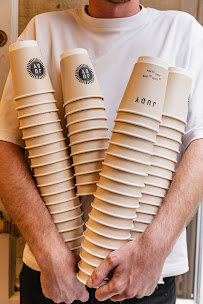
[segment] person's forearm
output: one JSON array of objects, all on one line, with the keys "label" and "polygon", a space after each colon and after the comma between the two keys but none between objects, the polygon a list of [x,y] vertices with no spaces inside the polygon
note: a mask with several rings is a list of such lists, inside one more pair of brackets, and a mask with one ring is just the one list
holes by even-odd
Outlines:
[{"label": "person's forearm", "polygon": [[49,263],[52,258],[52,254],[58,256],[58,253],[62,258],[63,254],[67,256],[68,251],[70,254],[70,260],[72,257],[72,253],[70,252],[60,236],[43,201],[42,200],[34,181],[29,168],[19,147],[10,143],[0,141],[0,195],[2,198],[5,206],[16,223],[28,244],[37,261],[40,268],[47,267],[46,263]]},{"label": "person's forearm", "polygon": [[165,198],[162,206],[159,212],[151,224],[149,225],[144,234],[144,238],[151,240],[155,245],[160,250],[167,256],[172,249],[178,237],[183,229],[190,221],[194,215],[203,196],[203,138],[192,142],[186,151],[173,178],[170,188]]}]

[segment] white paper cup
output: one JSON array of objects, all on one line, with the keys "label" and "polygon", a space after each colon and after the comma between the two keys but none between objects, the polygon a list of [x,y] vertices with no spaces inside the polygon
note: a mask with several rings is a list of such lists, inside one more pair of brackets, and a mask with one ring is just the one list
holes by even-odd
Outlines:
[{"label": "white paper cup", "polygon": [[44,200],[45,204],[55,204],[60,202],[67,201],[70,199],[71,199],[75,198],[76,194],[76,190],[75,188],[73,189],[64,191],[64,192],[54,194],[45,196],[43,198],[43,202]]},{"label": "white paper cup", "polygon": [[74,228],[72,227],[76,227],[84,225],[84,224],[83,220],[81,216],[76,217],[75,219],[64,221],[66,222],[57,223],[57,227],[58,231],[64,231]]},{"label": "white paper cup", "polygon": [[175,168],[176,159],[169,159],[162,157],[159,155],[153,155],[151,164],[155,166],[167,167],[168,168],[172,170],[176,169]]},{"label": "white paper cup", "polygon": [[136,207],[139,206],[139,196],[137,197],[130,196],[114,192],[102,186],[97,184],[96,196],[101,199],[106,201],[107,202],[118,205],[118,206],[134,208],[138,208]]},{"label": "white paper cup", "polygon": [[170,170],[167,168],[160,167],[152,165],[151,165],[148,171],[149,174],[152,175],[157,176],[161,176],[166,179],[171,180],[173,175],[174,170]]},{"label": "white paper cup", "polygon": [[91,195],[95,193],[96,191],[97,186],[96,185],[96,180],[95,182],[80,184],[76,184],[77,188],[77,195],[80,196]]},{"label": "white paper cup", "polygon": [[176,159],[179,152],[179,150],[172,150],[160,145],[156,145],[155,143],[153,151],[153,155],[161,155],[163,157],[171,159]]},{"label": "white paper cup", "polygon": [[118,193],[122,195],[137,196],[141,195],[141,190],[144,185],[129,185],[129,183],[127,182],[122,182],[115,179],[115,180],[108,178],[107,177],[100,174],[100,178],[98,183],[99,185],[109,189]]},{"label": "white paper cup", "polygon": [[121,179],[125,182],[129,182],[129,184],[138,184],[143,185],[145,180],[146,176],[139,175],[127,172],[127,171],[120,170],[110,165],[103,162],[103,167],[101,173],[106,176],[108,176],[111,178],[117,179]]},{"label": "white paper cup", "polygon": [[74,239],[71,241],[65,241],[65,242],[68,246],[70,250],[74,250],[74,248],[81,247],[81,244],[84,239],[84,237],[82,236],[78,238],[77,237],[74,241]]},{"label": "white paper cup", "polygon": [[89,229],[87,229],[84,233],[85,239],[86,239],[90,242],[97,246],[102,247],[106,249],[109,249],[114,250],[118,249],[127,243],[127,240],[116,239],[112,238],[105,237],[94,232]]},{"label": "white paper cup", "polygon": [[59,150],[67,148],[67,146],[65,140],[66,139],[62,139],[55,142],[52,142],[48,144],[44,145],[39,145],[38,147],[32,148],[31,149],[27,148],[24,149],[29,149],[29,156],[32,157],[36,157],[34,156],[41,155],[51,153]]},{"label": "white paper cup", "polygon": [[121,143],[130,147],[140,149],[147,151],[152,151],[154,143],[150,141],[135,137],[126,134],[116,133],[115,132],[112,134],[111,141],[114,142]]},{"label": "white paper cup", "polygon": [[[151,223],[154,218],[154,215],[143,213],[142,212],[138,212],[137,215],[136,219],[132,222],[135,223],[143,223],[147,224]],[[135,228],[131,229],[134,230],[134,229]]]},{"label": "white paper cup", "polygon": [[187,122],[186,121],[182,121],[177,119],[174,117],[166,115],[163,114],[162,117],[162,123],[167,125],[178,129],[182,131],[183,133],[185,129],[185,127]]},{"label": "white paper cup", "polygon": [[117,120],[116,121],[113,131],[115,130],[129,133],[135,136],[140,137],[147,138],[147,139],[156,141],[156,136],[159,130],[153,130],[149,128],[141,126],[135,125],[129,123],[123,122],[121,122]]},{"label": "white paper cup", "polygon": [[106,118],[104,119],[92,119],[87,121],[83,121],[70,125],[69,125],[68,129],[70,134],[76,132],[77,132],[84,129],[91,128],[93,129],[99,126],[102,128],[107,128],[107,123]]},{"label": "white paper cup", "polygon": [[106,258],[106,256],[112,252],[112,250],[101,247],[98,246],[92,243],[85,238],[83,242],[81,244],[82,248],[88,253],[92,255],[102,259]]},{"label": "white paper cup", "polygon": [[37,125],[43,122],[46,123],[44,122],[48,123],[54,121],[59,120],[58,111],[59,110],[52,110],[52,111],[41,113],[33,113],[33,115],[27,116],[18,117],[21,129],[31,125]]},{"label": "white paper cup", "polygon": [[66,158],[63,160],[61,160],[47,164],[41,166],[35,167],[34,166],[34,171],[35,175],[41,175],[51,173],[56,171],[63,170],[65,168],[69,168],[72,164],[71,165],[71,160],[70,158]]},{"label": "white paper cup", "polygon": [[75,198],[75,199],[60,203],[49,205],[47,205],[48,210],[52,213],[53,211],[53,213],[58,212],[71,210],[77,208],[81,206],[80,202],[78,198]]},{"label": "white paper cup", "polygon": [[119,155],[122,157],[128,157],[128,158],[138,162],[143,162],[150,163],[151,161],[151,153],[150,153],[147,151],[142,151],[138,149],[133,148],[123,145],[119,143],[115,143],[111,141],[109,141],[110,144],[108,148],[108,152]]},{"label": "white paper cup", "polygon": [[58,182],[53,184],[41,185],[38,186],[40,193],[42,196],[47,195],[51,193],[55,193],[59,192],[66,191],[74,187],[75,187],[75,181],[73,177],[72,179],[66,180],[68,181],[64,181]]},{"label": "white paper cup", "polygon": [[[83,227],[80,227],[72,230],[61,232],[60,233],[60,234],[64,240],[65,241],[72,240],[76,238],[81,238],[81,237],[83,234]],[[81,244],[77,245],[80,246],[80,245]]]},{"label": "white paper cup", "polygon": [[99,223],[103,225],[107,225],[107,226],[119,229],[131,229],[132,225],[132,219],[126,219],[114,216],[107,214],[104,213],[93,208],[91,211],[91,213],[89,215],[90,218]]},{"label": "white paper cup", "polygon": [[161,188],[169,188],[170,186],[171,180],[165,179],[165,178],[152,175],[148,175],[147,180],[146,178],[146,183],[149,185],[155,185],[160,187]]},{"label": "white paper cup", "polygon": [[134,219],[136,216],[136,208],[128,208],[120,206],[115,205],[104,201],[105,200],[101,200],[96,197],[95,198],[93,204],[92,202],[92,207],[99,211],[112,216],[116,216],[120,218],[127,219]]},{"label": "white paper cup", "polygon": [[26,116],[28,115],[32,115],[34,113],[42,113],[52,111],[57,109],[56,101],[54,100],[55,101],[50,101],[46,103],[38,104],[23,108],[18,108],[17,111],[18,117]]},{"label": "white paper cup", "polygon": [[142,212],[140,213],[144,213],[152,215],[156,215],[159,209],[159,207],[151,205],[152,204],[148,204],[142,203],[140,200],[140,205],[138,209],[136,210],[138,213]]},{"label": "white paper cup", "polygon": [[80,216],[82,216],[81,208],[79,207],[77,208],[72,210],[59,213],[51,213],[51,215],[55,223],[62,222],[67,222],[65,221],[70,220]]},{"label": "white paper cup", "polygon": [[150,115],[145,114],[140,112],[132,111],[125,109],[118,109],[117,111],[117,115],[116,120],[129,121],[127,122],[138,124],[141,126],[147,126],[154,129],[158,129],[161,121],[161,119],[157,119],[157,118]]},{"label": "white paper cup", "polygon": [[99,172],[101,171],[96,171],[98,172],[91,172],[86,174],[78,175],[75,176],[76,180],[76,182],[77,184],[90,183],[94,181],[98,181],[99,179]]},{"label": "white paper cup", "polygon": [[174,138],[174,140],[179,141],[183,140],[182,139],[182,137],[183,133],[179,131],[172,128],[166,127],[162,125],[160,125],[159,130],[159,134],[163,136],[168,136],[166,137]]},{"label": "white paper cup", "polygon": [[64,180],[72,177],[73,171],[71,165],[69,168],[65,168],[65,170],[63,169],[59,171],[53,172],[55,173],[41,175],[35,176],[36,178],[37,184],[40,185],[46,184],[48,182],[53,183],[51,182],[57,181]]},{"label": "white paper cup", "polygon": [[32,167],[33,167],[44,164],[45,163],[51,163],[57,160],[58,162],[60,159],[64,159],[69,157],[69,153],[67,149],[66,150],[62,149],[62,151],[57,151],[54,153],[49,154],[41,156],[40,155],[35,157],[31,157],[31,163]]},{"label": "white paper cup", "polygon": [[83,260],[81,259],[78,264],[79,268],[80,269],[90,276],[91,276],[95,268],[95,267],[90,265]]},{"label": "white paper cup", "polygon": [[61,124],[59,120],[57,121],[46,124],[41,125],[37,125],[33,127],[27,128],[22,130],[23,136],[23,137],[36,136],[34,135],[44,134],[49,132],[53,132],[61,129]]},{"label": "white paper cup", "polygon": [[23,97],[15,100],[16,110],[25,108],[30,107],[32,107],[34,105],[43,104],[49,102],[55,102],[54,94],[52,93],[45,93],[43,94],[35,94],[27,97]]},{"label": "white paper cup", "polygon": [[67,114],[73,111],[83,109],[81,108],[92,107],[103,107],[104,109],[104,103],[102,98],[95,97],[90,98],[87,98],[77,99],[67,102],[64,103],[65,114],[66,112]]},{"label": "white paper cup", "polygon": [[108,147],[108,138],[104,139],[101,139],[93,140],[82,142],[79,143],[71,146],[71,151],[73,154],[76,153],[80,153],[88,150],[93,151],[101,149],[105,149],[105,151]]},{"label": "white paper cup", "polygon": [[81,109],[77,111],[73,111],[66,114],[67,123],[68,125],[72,123],[77,122],[84,119],[89,119],[97,117],[98,119],[106,116],[106,113],[105,108],[101,107],[87,107],[82,109]]},{"label": "white paper cup", "polygon": [[163,199],[162,197],[151,196],[150,194],[146,194],[142,193],[142,199],[141,197],[140,202],[144,202],[155,206],[161,206]]},{"label": "white paper cup", "polygon": [[148,226],[150,224],[138,222],[134,222],[134,226],[133,231],[139,231],[142,232],[140,231],[144,232]]},{"label": "white paper cup", "polygon": [[181,142],[182,141],[177,141],[172,138],[161,136],[159,133],[157,136],[157,140],[156,144],[164,146],[169,148],[169,149],[171,148],[173,150],[179,150],[179,149]]},{"label": "white paper cup", "polygon": [[88,172],[93,172],[99,170],[103,169],[102,168],[102,163],[104,159],[102,158],[103,159],[98,159],[91,161],[83,163],[74,164],[74,168],[75,174],[80,174]]},{"label": "white paper cup", "polygon": [[89,161],[92,161],[98,159],[105,158],[105,151],[107,150],[103,149],[105,150],[99,150],[91,152],[87,151],[84,151],[83,153],[72,155],[73,163],[74,164],[81,163]]},{"label": "white paper cup", "polygon": [[26,138],[28,139],[22,138],[25,139],[26,147],[39,146],[37,145],[45,144],[50,142],[54,142],[58,140],[62,140],[64,137],[62,130],[63,129],[57,130],[56,131],[51,133],[39,136],[31,138]]},{"label": "white paper cup", "polygon": [[94,267],[98,267],[101,263],[104,260],[100,258],[89,253],[83,249],[80,255],[80,258],[84,261],[90,265]]},{"label": "white paper cup", "polygon": [[71,251],[74,255],[79,257],[79,255],[82,250],[82,249],[83,248],[80,247],[76,248],[70,249]]},{"label": "white paper cup", "polygon": [[81,132],[76,133],[72,135],[68,134],[70,135],[70,144],[75,143],[79,141],[83,141],[88,139],[91,140],[91,138],[107,138],[108,136],[108,130],[107,128],[101,129],[102,128],[96,129],[97,128]]},{"label": "white paper cup", "polygon": [[159,197],[161,196],[165,196],[167,192],[168,189],[161,188],[159,187],[153,186],[146,184],[145,183],[144,192],[147,192]]},{"label": "white paper cup", "polygon": [[91,277],[85,273],[81,270],[79,270],[79,272],[77,274],[77,279],[82,283],[86,285],[87,280]]},{"label": "white paper cup", "polygon": [[130,237],[129,241],[132,241],[138,238],[138,236],[139,238],[142,232],[133,231],[131,230],[130,234],[131,232],[131,239]]}]

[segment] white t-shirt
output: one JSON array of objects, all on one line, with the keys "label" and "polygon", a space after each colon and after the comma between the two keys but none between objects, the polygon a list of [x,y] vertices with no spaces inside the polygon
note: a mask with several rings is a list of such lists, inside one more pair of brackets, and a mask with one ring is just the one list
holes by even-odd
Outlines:
[{"label": "white t-shirt", "polygon": [[[87,15],[84,8],[57,12],[46,13],[33,18],[19,39],[21,40],[36,39],[39,45],[47,67],[55,91],[55,95],[64,129],[65,125],[60,74],[60,54],[66,50],[79,47],[87,49],[94,66],[95,70],[102,92],[105,97],[104,101],[108,120],[109,130],[113,129],[117,109],[120,103],[133,68],[139,56],[149,56],[160,57],[172,66],[182,67],[190,70],[193,77],[193,86],[189,106],[188,123],[179,155],[179,160],[191,141],[203,137],[203,87],[201,83],[203,76],[203,31],[201,25],[189,14],[176,11],[160,11],[150,8],[143,8],[139,13],[131,17],[110,19],[97,19]],[[25,147],[21,138],[22,134],[18,129],[18,124],[13,97],[11,79],[9,75],[0,105],[0,139]],[[176,243],[172,252],[167,259],[164,266],[164,277],[179,275],[188,271],[188,265],[185,229]],[[27,246],[25,246],[23,261],[34,270],[39,270],[35,260]],[[87,215],[93,196],[82,197],[83,208]]]}]

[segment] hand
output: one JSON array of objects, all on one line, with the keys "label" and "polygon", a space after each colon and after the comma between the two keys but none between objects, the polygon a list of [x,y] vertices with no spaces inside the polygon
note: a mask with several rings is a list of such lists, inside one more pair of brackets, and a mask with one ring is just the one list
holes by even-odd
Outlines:
[{"label": "hand", "polygon": [[79,300],[82,302],[86,302],[89,298],[89,294],[86,289],[84,284],[79,281],[76,276],[77,268],[77,259],[67,248],[65,254],[61,254],[56,257],[52,258],[52,262],[47,266],[41,270],[41,284],[42,290],[44,294],[47,298],[52,299],[56,303],[60,303],[62,302],[67,303],[71,303],[75,300]]},{"label": "hand", "polygon": [[105,277],[107,277],[110,271],[114,270],[113,276],[107,284],[97,289],[95,296],[99,301],[103,301],[109,298],[113,301],[121,301],[125,299],[134,297],[140,298],[151,295],[154,291],[161,276],[163,265],[166,258],[159,248],[145,238],[143,233],[140,237],[133,241],[129,242],[124,246],[119,249],[112,252],[106,258],[94,271],[91,277],[87,282],[87,286],[91,288],[99,285]]}]

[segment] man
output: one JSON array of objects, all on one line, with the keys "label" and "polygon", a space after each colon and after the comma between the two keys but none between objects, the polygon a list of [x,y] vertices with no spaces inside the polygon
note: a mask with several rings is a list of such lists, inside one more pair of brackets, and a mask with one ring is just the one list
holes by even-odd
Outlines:
[{"label": "man", "polygon": [[[127,298],[126,303],[158,303],[171,304],[176,302],[174,276],[188,271],[187,252],[184,228],[194,214],[202,197],[203,181],[203,91],[201,83],[203,68],[203,29],[194,18],[186,13],[171,11],[159,11],[141,6],[138,0],[89,0],[89,6],[81,9],[49,13],[37,16],[30,22],[18,40],[37,39],[54,87],[56,91],[55,95],[64,127],[66,122],[63,118],[59,60],[60,54],[67,49],[78,47],[86,48],[92,60],[105,100],[109,128],[112,130],[117,109],[121,100],[134,65],[139,57],[145,55],[159,57],[168,62],[170,66],[177,66],[191,70],[193,77],[193,85],[189,107],[188,123],[179,155],[179,161],[184,153],[160,212],[142,236],[118,250],[111,253],[94,272],[87,285],[91,288],[87,293],[84,285],[76,279],[76,260],[59,235],[41,198],[19,147],[24,147],[18,127],[13,99],[11,80],[9,75],[0,106],[0,156],[0,189],[5,205],[13,217],[27,242],[23,258],[25,265],[21,274],[21,304],[62,302],[71,303],[75,300],[86,302],[90,296],[89,303],[97,303],[111,298],[112,301],[122,301]],[[108,283],[97,290],[94,299],[94,289],[112,269],[114,270],[112,279]],[[83,197],[82,202],[85,213],[89,208],[93,197]],[[155,289],[163,268],[165,284]]]}]

